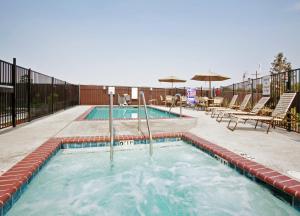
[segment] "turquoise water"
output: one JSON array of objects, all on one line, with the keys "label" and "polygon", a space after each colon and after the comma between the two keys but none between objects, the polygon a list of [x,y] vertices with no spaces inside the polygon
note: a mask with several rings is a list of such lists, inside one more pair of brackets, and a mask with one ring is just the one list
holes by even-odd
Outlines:
[{"label": "turquoise water", "polygon": [[[127,118],[137,119],[138,117],[138,109],[137,107],[133,107],[127,106],[129,107],[114,107],[113,112],[113,118],[118,119],[129,119]],[[90,120],[97,119],[108,119],[109,117],[109,108],[107,107],[95,107],[86,117],[86,119]],[[148,108],[148,112],[149,118],[174,118],[178,117],[178,115],[170,113],[170,115],[168,112],[149,107]],[[144,109],[141,109],[141,118],[145,118],[145,113]]]},{"label": "turquoise water", "polygon": [[115,159],[113,167],[109,161],[109,152],[104,151],[98,152],[89,152],[62,150],[48,163],[32,181],[22,196],[7,214],[11,216],[28,215],[38,216],[59,215],[115,215],[186,215],[219,216],[239,215],[246,216],[252,215],[277,216],[300,215],[297,211],[287,204],[274,196],[268,190],[245,177],[194,147],[179,141],[162,148],[160,144],[155,145],[153,159],[148,158],[148,145],[140,145],[142,149],[136,150],[115,152]]}]

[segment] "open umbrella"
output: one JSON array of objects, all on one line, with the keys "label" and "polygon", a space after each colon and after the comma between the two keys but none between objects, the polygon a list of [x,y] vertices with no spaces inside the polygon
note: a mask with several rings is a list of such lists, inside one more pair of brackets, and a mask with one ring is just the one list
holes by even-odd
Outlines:
[{"label": "open umbrella", "polygon": [[167,77],[159,79],[159,82],[167,82],[172,83],[172,89],[173,87],[173,83],[186,82],[186,80],[180,79],[174,76],[170,76],[168,77]]},{"label": "open umbrella", "polygon": [[203,81],[208,81],[209,83],[209,89],[212,97],[211,88],[211,82],[214,81],[223,81],[231,78],[229,78],[229,77],[218,74],[211,72],[208,72],[204,73],[196,74],[192,79],[192,80]]},{"label": "open umbrella", "polygon": [[[173,83],[186,82],[186,80],[181,79],[174,76],[170,76],[168,77],[167,77],[159,79],[159,82],[167,82],[172,83],[172,90],[173,88]],[[166,95],[166,88],[165,90],[165,97]],[[165,105],[167,105],[166,103],[165,101]]]}]

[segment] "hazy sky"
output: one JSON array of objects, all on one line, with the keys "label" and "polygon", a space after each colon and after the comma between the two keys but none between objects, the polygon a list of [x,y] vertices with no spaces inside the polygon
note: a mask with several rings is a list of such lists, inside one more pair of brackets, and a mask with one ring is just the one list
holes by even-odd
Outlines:
[{"label": "hazy sky", "polygon": [[88,84],[151,86],[171,86],[157,82],[157,78],[174,75],[190,81],[176,86],[207,86],[207,84],[189,80],[194,74],[210,70],[233,77],[222,85],[241,80],[243,72],[247,72],[249,77],[258,68],[258,64],[262,64],[262,73],[267,75],[272,60],[277,53],[283,51],[295,69],[300,67],[300,0],[250,0],[246,1],[234,0],[209,0],[205,1],[195,0],[95,0],[25,0],[0,0],[0,59],[12,62],[13,57],[17,58],[18,64],[70,82]]}]

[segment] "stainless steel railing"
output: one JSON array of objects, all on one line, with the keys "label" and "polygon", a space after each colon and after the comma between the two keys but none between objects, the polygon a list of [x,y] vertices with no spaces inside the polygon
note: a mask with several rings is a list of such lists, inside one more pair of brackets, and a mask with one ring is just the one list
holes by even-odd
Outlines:
[{"label": "stainless steel railing", "polygon": [[141,129],[141,122],[140,111],[141,99],[142,97],[144,107],[144,111],[145,111],[147,127],[148,131],[149,139],[149,153],[151,157],[153,153],[153,150],[152,135],[150,127],[149,120],[148,112],[146,103],[144,93],[143,91],[140,91],[138,99],[138,130],[140,133]]},{"label": "stainless steel railing", "polygon": [[[177,97],[177,95],[180,99],[180,102],[179,100],[180,104],[180,119],[182,116],[182,100],[181,93],[180,95],[179,93],[174,96]],[[175,108],[175,99],[174,99],[171,106],[170,105],[169,114],[171,113],[171,110],[174,106]]]},{"label": "stainless steel railing", "polygon": [[113,161],[113,150],[114,136],[113,119],[113,94],[109,94],[109,95],[110,100],[109,98],[110,103],[109,108],[109,125],[110,141],[110,161]]}]

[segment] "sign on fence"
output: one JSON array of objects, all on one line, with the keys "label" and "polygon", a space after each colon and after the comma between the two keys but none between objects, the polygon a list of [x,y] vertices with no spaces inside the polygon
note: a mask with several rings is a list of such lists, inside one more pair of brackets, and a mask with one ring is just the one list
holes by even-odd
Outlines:
[{"label": "sign on fence", "polygon": [[133,87],[132,89],[131,87],[131,99],[138,99],[138,88]]},{"label": "sign on fence", "polygon": [[264,96],[266,96],[270,95],[270,91],[271,77],[269,76],[264,76],[266,77],[262,77],[262,91]]},{"label": "sign on fence", "polygon": [[108,87],[108,94],[113,94],[114,96],[115,92],[115,87]]},{"label": "sign on fence", "polygon": [[194,104],[195,100],[196,92],[196,88],[187,88],[186,92],[187,98],[189,104]]}]

